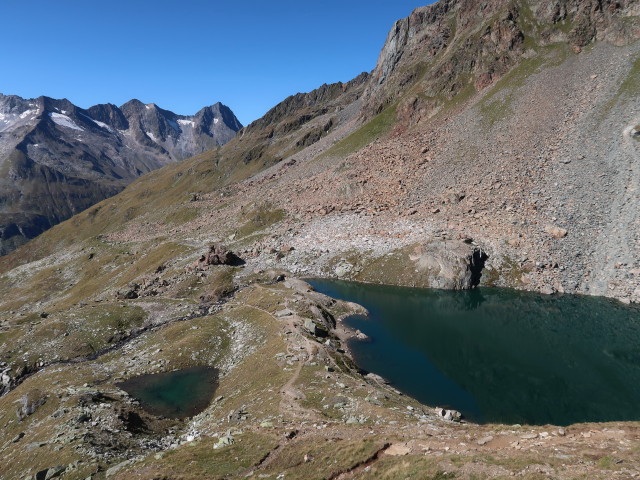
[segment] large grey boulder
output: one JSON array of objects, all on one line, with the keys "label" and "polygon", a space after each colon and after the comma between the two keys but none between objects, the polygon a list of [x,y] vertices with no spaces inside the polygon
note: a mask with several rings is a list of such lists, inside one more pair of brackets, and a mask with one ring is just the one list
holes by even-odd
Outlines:
[{"label": "large grey boulder", "polygon": [[426,287],[457,290],[471,289],[479,284],[483,269],[488,255],[478,247],[464,241],[456,240],[437,239],[428,243],[417,246],[410,258],[414,263],[422,284]]}]

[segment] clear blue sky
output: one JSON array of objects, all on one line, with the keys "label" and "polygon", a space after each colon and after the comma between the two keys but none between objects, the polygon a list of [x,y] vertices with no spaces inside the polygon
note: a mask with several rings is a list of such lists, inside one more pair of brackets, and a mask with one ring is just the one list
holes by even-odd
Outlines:
[{"label": "clear blue sky", "polygon": [[349,80],[361,72],[372,70],[387,34],[396,19],[408,16],[413,8],[433,2],[416,0],[271,0],[226,1],[204,0],[0,0],[2,48],[0,75],[0,92],[29,98],[43,95],[67,99],[84,108],[99,103],[121,104],[133,98],[187,115],[218,101],[228,105],[245,125],[261,116],[270,108],[291,94],[309,91],[325,83]]}]

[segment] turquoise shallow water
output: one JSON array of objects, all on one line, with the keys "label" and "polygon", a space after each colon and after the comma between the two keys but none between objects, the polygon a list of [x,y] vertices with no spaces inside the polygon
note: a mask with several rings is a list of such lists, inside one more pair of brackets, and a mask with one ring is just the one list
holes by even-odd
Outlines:
[{"label": "turquoise shallow water", "polygon": [[201,366],[163,373],[137,376],[117,384],[119,388],[123,389],[133,397],[139,400],[143,408],[150,413],[170,418],[183,418],[192,416],[204,410],[209,405],[218,385],[218,371],[214,368]]},{"label": "turquoise shallow water", "polygon": [[349,345],[359,366],[386,378],[398,389],[428,405],[450,407],[460,411],[469,419],[480,423],[489,422],[567,425],[575,422],[640,420],[640,309],[603,298],[565,295],[549,296],[503,289],[483,288],[459,292],[370,285],[331,280],[314,279],[309,281],[317,290],[331,296],[359,303],[369,310],[369,317],[354,316],[347,319],[347,324],[364,332],[371,338],[367,341],[352,340]]}]

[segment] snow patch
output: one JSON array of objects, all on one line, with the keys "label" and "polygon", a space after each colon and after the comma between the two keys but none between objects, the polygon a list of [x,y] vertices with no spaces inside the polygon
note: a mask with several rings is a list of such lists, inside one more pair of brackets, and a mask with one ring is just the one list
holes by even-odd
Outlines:
[{"label": "snow patch", "polygon": [[81,115],[88,119],[97,125],[111,132],[113,132],[113,129],[108,125],[102,122],[96,120],[92,118],[87,115],[81,113]]},{"label": "snow patch", "polygon": [[195,122],[190,120],[180,119],[177,120],[178,124],[185,126],[189,126],[193,127],[195,126]]},{"label": "snow patch", "polygon": [[21,114],[20,117],[22,119],[29,117],[27,116],[32,116],[37,113],[37,110],[27,110]]},{"label": "snow patch", "polygon": [[167,120],[170,125],[175,131],[179,132],[180,130],[177,123],[174,121],[170,119]]},{"label": "snow patch", "polygon": [[145,132],[147,136],[153,140],[153,141],[157,142],[157,140],[154,135],[153,133],[149,132]]},{"label": "snow patch", "polygon": [[213,123],[214,121],[214,125],[215,124],[219,123],[219,119],[218,118],[214,118]]},{"label": "snow patch", "polygon": [[54,123],[58,124],[58,125],[73,129],[75,130],[84,131],[84,129],[80,127],[69,117],[65,115],[53,112],[52,111],[49,115]]}]

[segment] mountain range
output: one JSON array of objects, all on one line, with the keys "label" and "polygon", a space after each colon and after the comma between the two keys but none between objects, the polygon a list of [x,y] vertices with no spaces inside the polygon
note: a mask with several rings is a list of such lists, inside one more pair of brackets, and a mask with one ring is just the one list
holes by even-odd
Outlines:
[{"label": "mountain range", "polygon": [[0,254],[4,254],[56,224],[100,201],[115,194],[140,175],[169,164],[215,148],[229,141],[242,126],[228,107],[219,103],[202,109],[193,116],[176,115],[155,105],[132,100],[119,107],[111,104],[96,105],[87,109],[78,108],[66,99],[60,100],[43,97],[28,100],[12,95],[0,95]]}]

